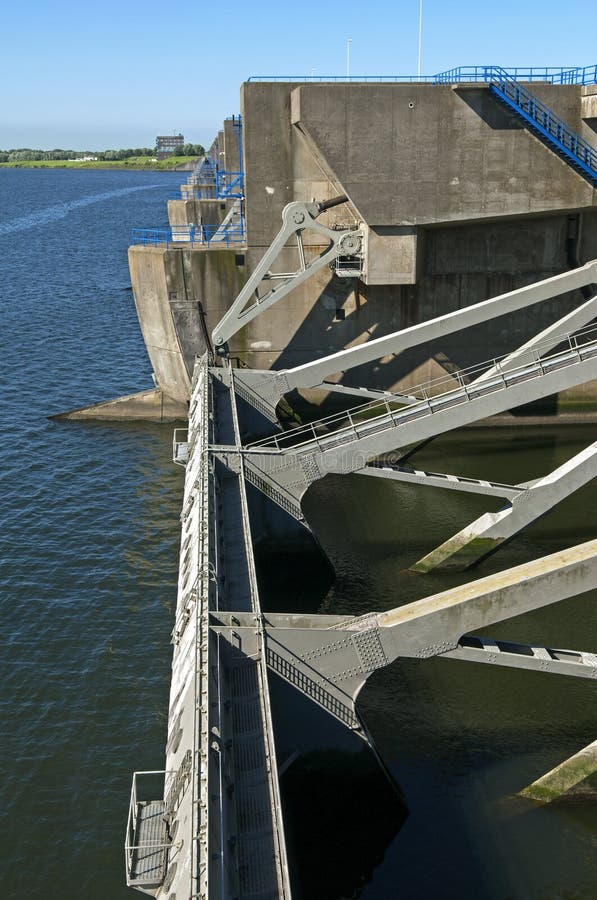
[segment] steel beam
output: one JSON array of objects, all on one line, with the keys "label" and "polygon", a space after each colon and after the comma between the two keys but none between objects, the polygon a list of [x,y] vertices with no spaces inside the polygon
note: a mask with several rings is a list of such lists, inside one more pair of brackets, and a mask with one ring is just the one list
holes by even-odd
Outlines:
[{"label": "steel beam", "polygon": [[429,472],[395,464],[372,463],[359,470],[356,474],[378,477],[416,485],[506,498],[514,498],[526,490],[522,486],[508,485],[485,480],[440,473]]},{"label": "steel beam", "polygon": [[[273,411],[283,394],[294,389],[319,385],[332,375],[389,355],[397,355],[405,350],[516,311],[597,282],[597,259],[578,268],[427,321],[287,370],[268,372],[259,370],[243,372],[240,377],[248,389],[254,391]],[[570,328],[578,328],[578,323],[590,320],[594,297],[557,324],[559,329],[567,319]],[[535,345],[535,338],[506,359],[514,366],[516,355]],[[548,340],[553,336],[553,327],[542,333],[543,339]],[[239,300],[235,302],[227,316],[237,309]]]},{"label": "steel beam", "polygon": [[[272,306],[324,266],[341,255],[358,255],[362,244],[362,232],[358,229],[330,229],[315,220],[322,212],[332,206],[346,202],[348,198],[344,196],[320,203],[290,202],[283,210],[283,223],[279,232],[230,308],[215,327],[212,336],[214,346],[221,348],[241,328]],[[300,267],[295,273],[271,273],[270,268],[292,235],[296,235]],[[329,247],[320,255],[307,263],[301,235],[306,230],[312,231],[329,241]],[[277,283],[262,295],[257,292],[264,281]]]},{"label": "steel beam", "polygon": [[532,483],[528,488],[512,498],[509,503],[497,512],[484,514],[415,563],[410,570],[423,573],[439,568],[455,568],[463,570],[476,564],[497,550],[499,546],[552,509],[563,500],[597,476],[597,441],[546,476]]},{"label": "steel beam", "polygon": [[[589,542],[385,612],[348,619],[325,617],[319,624],[317,616],[269,616],[262,618],[268,667],[354,731],[366,737],[354,704],[367,678],[375,671],[402,657],[422,659],[436,657],[495,663],[519,668],[592,678],[597,677],[597,657],[590,653],[535,647],[468,637],[468,633],[597,588],[597,539]],[[232,614],[220,614],[211,624],[238,648],[253,652],[256,626],[253,618]]]},{"label": "steel beam", "polygon": [[282,439],[297,441],[296,445],[285,446],[278,437],[252,445],[243,451],[252,466],[270,486],[296,504],[300,501],[310,484],[332,471],[341,474],[363,469],[371,458],[426,439],[553,393],[597,378],[597,342],[586,346],[582,351],[572,350],[552,356],[549,361],[537,361],[531,365],[500,376],[477,386],[466,386],[399,410],[386,406],[376,417],[357,419],[352,415],[346,427],[320,436],[316,422],[302,431],[298,429]]}]

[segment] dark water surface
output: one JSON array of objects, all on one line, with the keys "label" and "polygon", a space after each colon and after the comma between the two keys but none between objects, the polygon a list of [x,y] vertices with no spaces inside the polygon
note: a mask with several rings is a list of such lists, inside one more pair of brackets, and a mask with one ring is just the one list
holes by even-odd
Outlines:
[{"label": "dark water surface", "polygon": [[[152,386],[149,365],[136,320],[125,257],[131,225],[165,225],[165,195],[182,181],[180,174],[0,169],[0,265],[4,319],[2,333],[2,607],[2,719],[0,900],[123,898],[136,896],[124,888],[123,841],[132,770],[163,767],[170,666],[169,634],[175,597],[182,475],[170,461],[170,426],[51,423],[48,414]],[[376,674],[362,693],[361,709],[387,763],[403,788],[411,813],[359,896],[363,898],[487,898],[493,900],[591,900],[597,896],[597,807],[586,805],[539,809],[514,797],[517,790],[597,736],[592,682],[443,661],[408,661]],[[325,479],[308,496],[309,514],[339,572],[323,611],[356,613],[391,607],[464,581],[464,576],[413,576],[403,571],[410,563],[490,506],[482,498],[355,477]],[[416,459],[422,467],[518,482],[550,470],[594,439],[593,428],[472,430],[438,440]],[[478,571],[477,577],[595,536],[596,486],[591,486],[512,542]],[[491,629],[491,635],[596,651],[595,596],[588,595]]]},{"label": "dark water surface", "polygon": [[48,422],[47,415],[151,386],[151,369],[136,321],[126,256],[131,225],[164,225],[165,195],[183,180],[180,174],[21,170],[0,170],[0,264],[3,319],[2,338],[1,454],[2,529],[0,533],[2,654],[1,705],[2,729],[1,812],[2,818],[0,898],[124,898],[134,896],[124,887],[123,838],[132,769],[162,768],[169,683],[171,608],[175,601],[181,474],[170,462],[171,428]]}]

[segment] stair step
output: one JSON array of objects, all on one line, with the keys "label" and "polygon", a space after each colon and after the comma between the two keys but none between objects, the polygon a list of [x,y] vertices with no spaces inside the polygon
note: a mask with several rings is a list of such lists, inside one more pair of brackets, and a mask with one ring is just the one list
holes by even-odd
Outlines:
[{"label": "stair step", "polygon": [[[539,101],[526,89],[511,80],[510,85],[516,85],[516,89],[524,98],[529,106],[537,113],[541,113],[540,117],[533,115],[513,98],[509,96],[499,82],[489,84],[492,95],[504,106],[520,118],[526,126],[570,166],[590,182],[593,186],[597,188],[597,149],[593,148],[578,135],[571,131],[564,121],[553,113]],[[595,168],[571,149],[561,142],[557,137],[546,130],[544,123],[546,118],[569,135],[573,136],[574,143],[578,146],[586,146],[588,155],[595,160]]]}]

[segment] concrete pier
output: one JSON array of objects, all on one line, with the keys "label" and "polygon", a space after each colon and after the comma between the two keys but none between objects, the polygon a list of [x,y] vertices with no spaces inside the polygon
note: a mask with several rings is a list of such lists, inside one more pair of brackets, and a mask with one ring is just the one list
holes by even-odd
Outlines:
[{"label": "concrete pier", "polygon": [[[320,220],[329,225],[362,224],[365,234],[362,274],[346,278],[327,268],[293,291],[292,300],[245,327],[230,344],[230,353],[255,369],[287,368],[508,291],[564,271],[597,256],[597,209],[595,188],[493,98],[487,84],[316,83],[250,82],[241,88],[244,237],[233,245],[190,246],[185,240],[132,246],[129,255],[136,304],[158,384],[176,399],[188,399],[193,354],[207,347],[202,321],[210,334],[259,262],[278,229],[283,207],[290,201],[348,194],[349,204],[331,211]],[[540,310],[504,318],[497,327],[481,326],[466,336],[452,334],[333,379],[347,385],[402,391],[435,375],[469,367],[491,355],[504,355],[583,301],[577,291]],[[587,141],[595,140],[588,106],[590,86],[540,83],[531,85],[536,97]],[[222,222],[234,201],[228,198],[182,199],[168,203],[171,224]],[[226,170],[237,170],[239,143],[228,136],[229,120],[212,150]],[[571,402],[594,401],[594,384],[562,390],[557,401],[544,399],[541,410],[553,412]],[[290,243],[280,258],[279,271],[293,271],[295,255]],[[304,247],[308,257],[323,250],[315,238]],[[326,397],[325,390],[305,395],[317,403]]]},{"label": "concrete pier", "polygon": [[[456,74],[427,83],[302,84],[250,81],[241,87],[241,117],[227,120],[202,165],[169,205],[170,229],[141,229],[128,253],[135,300],[157,390],[127,403],[188,410],[188,435],[175,441],[175,461],[186,465],[163,798],[141,797],[133,780],[126,848],[128,883],[160,899],[213,897],[291,900],[293,885],[280,777],[318,748],[345,760],[374,759],[377,753],[358,708],[358,695],[371,674],[401,659],[443,659],[595,680],[597,662],[594,652],[494,639],[477,631],[597,589],[596,539],[386,611],[346,617],[262,609],[254,555],[260,538],[316,544],[301,504],[307,490],[328,473],[356,473],[507,498],[505,510],[471,525],[464,540],[436,557],[475,561],[595,476],[597,444],[535,483],[507,484],[427,472],[401,464],[399,454],[448,431],[533,404],[555,413],[560,403],[597,401],[597,333],[591,328],[597,271],[597,160],[592,155],[593,92],[585,85],[543,82],[527,88],[491,69],[492,76],[472,85]],[[597,753],[590,748],[540,787],[544,796],[586,782],[594,770]],[[137,866],[148,808],[161,823],[151,848],[160,858],[159,878]],[[285,431],[278,420],[279,403],[297,399],[309,408],[310,420]],[[313,413],[332,396],[348,404],[328,416]],[[361,402],[348,409],[352,393]]]}]

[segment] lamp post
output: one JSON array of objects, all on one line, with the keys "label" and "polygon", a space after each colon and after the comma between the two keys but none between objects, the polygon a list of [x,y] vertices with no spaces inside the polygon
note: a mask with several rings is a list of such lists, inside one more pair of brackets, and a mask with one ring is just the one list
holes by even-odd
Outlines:
[{"label": "lamp post", "polygon": [[350,49],[352,42],[352,38],[347,38],[346,65],[346,74],[347,80],[350,76]]},{"label": "lamp post", "polygon": [[418,65],[417,74],[420,79],[421,76],[421,63],[422,41],[422,24],[423,4],[423,0],[419,0],[419,20],[418,43]]}]

